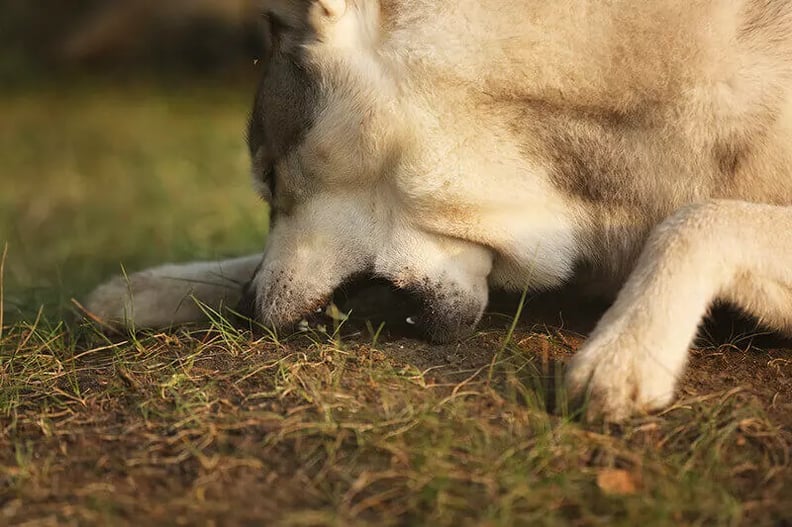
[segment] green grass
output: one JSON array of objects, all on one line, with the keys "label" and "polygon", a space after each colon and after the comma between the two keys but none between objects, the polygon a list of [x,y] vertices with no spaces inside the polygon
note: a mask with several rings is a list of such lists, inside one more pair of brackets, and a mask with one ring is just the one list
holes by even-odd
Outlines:
[{"label": "green grass", "polygon": [[432,346],[351,326],[334,338],[319,334],[261,338],[218,321],[210,327],[107,338],[78,320],[70,302],[124,265],[129,271],[160,262],[241,254],[260,248],[266,228],[266,211],[249,189],[243,134],[250,88],[185,85],[166,89],[141,86],[56,87],[6,95],[0,101],[0,244],[8,242],[3,283],[5,325],[0,336],[0,524],[91,524],[440,525],[781,525],[792,516],[792,474],[790,469],[792,354],[787,349],[747,350],[728,345],[696,352],[677,403],[661,415],[639,417],[620,427],[581,424],[567,408],[558,382],[561,368],[581,342],[573,331],[534,325],[530,308],[514,326],[511,315],[500,317],[461,345]]},{"label": "green grass", "polygon": [[9,242],[6,309],[12,316],[19,310],[30,316],[30,308],[44,302],[55,308],[96,283],[97,278],[120,272],[120,263],[133,268],[160,262],[193,258],[213,258],[255,250],[262,245],[266,229],[266,211],[251,192],[244,136],[247,107],[252,89],[215,88],[208,86],[193,88],[187,84],[154,93],[136,85],[119,91],[101,85],[69,86],[3,95],[0,105],[0,174],[3,190],[0,194],[0,239]]}]

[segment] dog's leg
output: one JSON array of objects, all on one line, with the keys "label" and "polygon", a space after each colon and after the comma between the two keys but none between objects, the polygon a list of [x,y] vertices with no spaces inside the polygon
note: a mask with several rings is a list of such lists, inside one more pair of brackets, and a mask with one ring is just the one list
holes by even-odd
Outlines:
[{"label": "dog's leg", "polygon": [[792,208],[732,201],[716,201],[685,208],[658,226],[650,237],[636,266],[613,305],[606,313],[572,363],[566,379],[572,394],[589,393],[589,417],[601,416],[611,420],[621,420],[633,413],[661,408],[672,400],[676,383],[686,364],[689,347],[707,310],[715,299],[728,300],[776,330],[789,331],[792,325]]},{"label": "dog's leg", "polygon": [[164,265],[128,275],[116,277],[94,290],[87,298],[85,306],[91,315],[112,326],[123,326],[135,329],[167,327],[171,325],[204,321],[206,317],[199,303],[218,310],[221,306],[235,306],[242,294],[243,287],[251,278],[264,255],[258,254],[252,256],[220,261]]}]

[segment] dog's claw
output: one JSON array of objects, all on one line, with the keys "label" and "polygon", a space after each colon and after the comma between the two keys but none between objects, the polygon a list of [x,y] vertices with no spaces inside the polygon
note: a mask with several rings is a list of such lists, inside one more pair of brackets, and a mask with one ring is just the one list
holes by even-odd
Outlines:
[{"label": "dog's claw", "polygon": [[651,358],[657,355],[647,346],[632,347],[625,344],[630,341],[622,336],[612,339],[594,338],[583,346],[574,358],[566,376],[566,385],[571,399],[584,404],[586,421],[596,421],[621,422],[636,414],[645,414],[668,405],[673,398],[676,373],[668,371]]}]

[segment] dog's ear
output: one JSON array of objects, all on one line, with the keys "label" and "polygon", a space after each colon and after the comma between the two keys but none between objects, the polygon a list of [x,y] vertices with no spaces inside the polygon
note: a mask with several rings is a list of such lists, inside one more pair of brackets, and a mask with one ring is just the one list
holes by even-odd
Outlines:
[{"label": "dog's ear", "polygon": [[313,3],[321,10],[320,14],[333,20],[336,20],[344,15],[347,7],[346,0],[315,0]]},{"label": "dog's ear", "polygon": [[272,32],[282,34],[290,32],[304,35],[307,31],[320,36],[323,29],[331,25],[345,14],[347,7],[347,0],[262,0],[263,13],[269,18],[273,27]]}]

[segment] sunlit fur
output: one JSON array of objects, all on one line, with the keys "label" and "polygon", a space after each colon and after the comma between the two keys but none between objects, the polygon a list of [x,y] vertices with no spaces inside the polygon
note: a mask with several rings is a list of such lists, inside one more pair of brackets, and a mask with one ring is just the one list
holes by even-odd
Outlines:
[{"label": "sunlit fur", "polygon": [[[321,303],[348,277],[368,271],[423,294],[428,306],[424,316],[430,338],[447,341],[472,331],[486,305],[489,289],[547,289],[571,280],[620,294],[571,366],[567,379],[573,392],[590,391],[592,412],[614,419],[663,406],[671,400],[699,322],[715,299],[729,300],[779,331],[792,329],[792,75],[792,4],[784,0],[682,1],[419,0],[265,1],[268,12],[287,20],[293,29],[278,44],[296,49],[319,86],[315,115],[299,144],[275,161],[275,223],[254,282],[260,319],[277,327],[290,324]],[[87,305],[101,317],[161,325],[186,318],[160,308],[174,303],[141,301],[143,291],[132,286],[136,315],[128,316],[129,293],[118,283],[100,290]],[[240,265],[240,280],[251,266]]]}]

